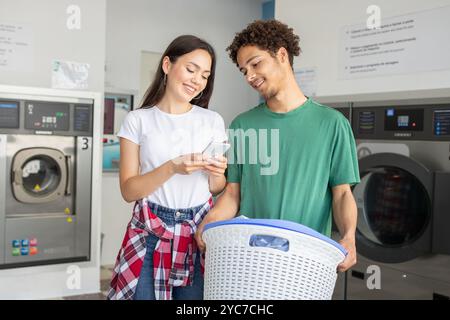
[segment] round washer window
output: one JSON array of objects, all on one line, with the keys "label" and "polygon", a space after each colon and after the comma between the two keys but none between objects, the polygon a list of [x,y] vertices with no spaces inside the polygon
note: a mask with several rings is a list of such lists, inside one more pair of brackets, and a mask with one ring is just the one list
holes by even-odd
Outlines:
[{"label": "round washer window", "polygon": [[358,210],[358,230],[364,237],[377,244],[385,246],[401,247],[409,244],[415,241],[421,234],[428,222],[431,212],[431,206],[429,197],[427,192],[419,180],[413,175],[402,169],[394,167],[381,167],[377,168],[373,168],[361,173],[361,182],[366,182],[355,186],[356,192],[363,193],[364,205],[364,210]]},{"label": "round washer window", "polygon": [[38,155],[31,158],[24,163],[22,167],[22,172],[23,188],[31,195],[42,196],[50,193],[54,191],[58,188],[61,178],[61,171],[56,161],[50,157],[42,155]]}]

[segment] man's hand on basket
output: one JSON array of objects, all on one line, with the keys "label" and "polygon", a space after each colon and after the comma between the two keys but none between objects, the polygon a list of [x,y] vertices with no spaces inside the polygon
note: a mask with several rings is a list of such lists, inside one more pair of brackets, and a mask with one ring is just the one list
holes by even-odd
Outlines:
[{"label": "man's hand on basket", "polygon": [[344,272],[346,271],[354,265],[355,265],[357,261],[356,256],[356,250],[355,239],[346,238],[342,238],[339,242],[347,251],[348,253],[346,257],[343,262],[338,265],[337,270],[339,272]]},{"label": "man's hand on basket", "polygon": [[214,210],[213,208],[205,217],[201,223],[197,226],[197,230],[194,237],[195,237],[195,240],[199,249],[202,253],[205,252],[206,248],[206,246],[202,238],[203,230],[205,225],[209,223],[214,222],[213,216],[210,212]]}]

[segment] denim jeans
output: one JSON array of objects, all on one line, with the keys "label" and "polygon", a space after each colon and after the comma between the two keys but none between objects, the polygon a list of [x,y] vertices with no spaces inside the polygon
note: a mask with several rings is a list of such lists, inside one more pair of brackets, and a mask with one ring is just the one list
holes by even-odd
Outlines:
[{"label": "denim jeans", "polygon": [[[153,266],[153,255],[156,244],[159,239],[156,235],[151,234],[146,237],[146,252],[138,282],[134,296],[134,300],[155,300]],[[203,300],[203,288],[204,284],[203,277],[200,270],[200,252],[197,252],[196,259],[194,265],[194,274],[193,283],[191,286],[177,287],[173,287],[172,292],[172,296],[174,300]],[[150,203],[150,210],[169,226],[173,226],[177,223],[187,220],[192,220],[195,214],[201,209],[203,205],[196,207],[184,209],[172,209],[155,204]]]}]

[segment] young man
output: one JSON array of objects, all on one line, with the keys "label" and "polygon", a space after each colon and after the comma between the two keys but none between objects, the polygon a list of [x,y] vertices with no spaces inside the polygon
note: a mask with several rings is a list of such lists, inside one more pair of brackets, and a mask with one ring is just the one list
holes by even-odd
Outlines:
[{"label": "young man", "polygon": [[265,102],[235,118],[230,127],[230,137],[233,147],[228,168],[227,185],[224,192],[197,230],[196,239],[201,249],[206,249],[201,237],[205,223],[233,218],[238,213],[251,218],[265,218],[289,220],[304,224],[330,237],[331,231],[332,211],[341,236],[340,242],[348,251],[347,257],[338,267],[338,271],[345,271],[356,263],[355,237],[357,210],[350,186],[359,182],[359,173],[354,138],[348,120],[336,110],[319,104],[304,95],[297,84],[293,71],[293,57],[300,54],[299,39],[287,25],[275,20],[254,22],[236,36],[228,49],[230,57],[244,75],[246,81],[264,97]]}]

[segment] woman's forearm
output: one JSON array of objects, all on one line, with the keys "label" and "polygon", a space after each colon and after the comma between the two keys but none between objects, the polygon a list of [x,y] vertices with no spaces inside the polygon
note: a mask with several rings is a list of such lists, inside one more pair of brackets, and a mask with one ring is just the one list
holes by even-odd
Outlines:
[{"label": "woman's forearm", "polygon": [[134,176],[125,181],[121,187],[122,195],[126,202],[132,202],[143,198],[150,194],[151,194],[168,180],[175,174],[175,171],[171,161],[168,161],[159,167],[143,175]]}]

